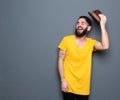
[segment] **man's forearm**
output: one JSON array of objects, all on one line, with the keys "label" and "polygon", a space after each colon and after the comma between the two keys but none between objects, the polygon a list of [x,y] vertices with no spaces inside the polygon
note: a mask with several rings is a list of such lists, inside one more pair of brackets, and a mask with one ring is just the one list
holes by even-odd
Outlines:
[{"label": "man's forearm", "polygon": [[60,49],[59,52],[58,65],[58,69],[61,81],[65,80],[64,79],[64,61],[65,55],[65,51],[64,51]]},{"label": "man's forearm", "polygon": [[58,72],[59,70],[60,80],[63,81],[64,79],[64,70],[63,59],[59,58],[58,65]]},{"label": "man's forearm", "polygon": [[108,34],[106,30],[105,26],[101,26],[102,39],[102,44],[104,48],[104,49],[108,49],[109,47],[109,41]]}]

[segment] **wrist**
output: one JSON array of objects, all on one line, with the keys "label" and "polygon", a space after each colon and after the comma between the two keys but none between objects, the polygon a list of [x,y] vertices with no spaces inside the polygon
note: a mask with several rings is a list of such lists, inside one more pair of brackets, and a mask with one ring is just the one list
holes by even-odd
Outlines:
[{"label": "wrist", "polygon": [[105,25],[101,25],[101,28],[102,30],[105,29]]},{"label": "wrist", "polygon": [[61,82],[62,82],[66,81],[64,77],[62,80],[61,78]]}]

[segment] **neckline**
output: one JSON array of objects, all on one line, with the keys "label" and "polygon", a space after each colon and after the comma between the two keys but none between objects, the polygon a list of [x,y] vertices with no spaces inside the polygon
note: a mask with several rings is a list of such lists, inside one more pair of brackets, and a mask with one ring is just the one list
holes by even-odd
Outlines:
[{"label": "neckline", "polygon": [[78,47],[77,42],[76,44],[75,36],[73,36],[75,47],[76,45],[76,48],[80,49],[84,49],[86,46],[88,42],[88,38],[86,38],[86,42],[85,43],[82,47]]}]

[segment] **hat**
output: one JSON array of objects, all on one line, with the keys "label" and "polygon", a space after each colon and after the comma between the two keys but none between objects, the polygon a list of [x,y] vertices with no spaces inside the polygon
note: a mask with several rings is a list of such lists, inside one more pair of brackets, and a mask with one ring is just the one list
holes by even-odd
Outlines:
[{"label": "hat", "polygon": [[98,23],[100,23],[100,17],[98,15],[103,13],[99,10],[95,10],[91,12],[88,12],[89,15]]}]

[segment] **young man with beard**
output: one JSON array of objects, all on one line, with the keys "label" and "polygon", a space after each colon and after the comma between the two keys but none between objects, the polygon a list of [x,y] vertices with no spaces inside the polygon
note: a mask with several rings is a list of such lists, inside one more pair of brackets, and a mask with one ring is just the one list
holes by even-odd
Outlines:
[{"label": "young man with beard", "polygon": [[59,49],[58,66],[58,70],[60,75],[61,83],[61,88],[63,92],[63,94],[64,100],[75,100],[76,97],[76,100],[88,100],[88,99],[90,92],[90,83],[91,71],[92,53],[95,50],[105,50],[109,48],[109,41],[107,32],[105,26],[107,19],[105,15],[101,14],[99,14],[100,20],[101,35],[102,39],[101,42],[94,39],[90,38],[87,37],[87,33],[91,30],[91,21],[88,17],[84,16],[79,17],[78,22],[77,20],[75,34],[73,35],[65,36],[60,43],[58,47]]}]

